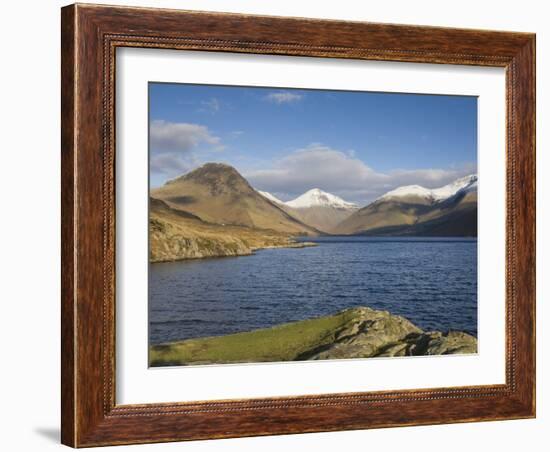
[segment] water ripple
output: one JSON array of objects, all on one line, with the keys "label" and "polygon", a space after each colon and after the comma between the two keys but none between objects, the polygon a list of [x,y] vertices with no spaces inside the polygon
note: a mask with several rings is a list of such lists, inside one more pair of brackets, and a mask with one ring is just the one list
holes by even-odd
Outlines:
[{"label": "water ripple", "polygon": [[405,316],[425,330],[463,330],[477,335],[477,241],[470,239],[431,239],[330,237],[316,239],[320,246],[304,249],[275,249],[258,251],[255,255],[239,258],[228,258],[155,264],[150,267],[150,342],[155,343],[239,332],[329,314],[353,306],[365,305]]}]

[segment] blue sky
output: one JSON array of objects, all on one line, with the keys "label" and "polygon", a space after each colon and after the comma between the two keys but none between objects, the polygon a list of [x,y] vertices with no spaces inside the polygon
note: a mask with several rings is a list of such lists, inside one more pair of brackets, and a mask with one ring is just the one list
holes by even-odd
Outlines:
[{"label": "blue sky", "polygon": [[400,185],[417,184],[432,188],[443,185],[459,177],[476,172],[477,150],[477,101],[476,97],[265,88],[149,83],[150,125],[150,186],[155,187],[206,162],[223,162],[232,165],[248,179],[255,188],[268,191],[287,201],[311,188],[320,188],[354,202],[364,204]]}]

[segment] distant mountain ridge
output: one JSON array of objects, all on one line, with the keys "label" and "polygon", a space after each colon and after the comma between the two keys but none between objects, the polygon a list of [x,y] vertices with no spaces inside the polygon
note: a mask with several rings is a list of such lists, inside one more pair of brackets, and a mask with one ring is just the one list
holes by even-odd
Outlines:
[{"label": "distant mountain ridge", "polygon": [[281,205],[285,205],[285,202],[284,202],[275,196],[270,193],[265,191],[258,190],[256,191],[269,200],[277,204]]},{"label": "distant mountain ridge", "polygon": [[464,190],[472,190],[477,189],[477,175],[469,175],[456,180],[440,188],[430,189],[417,185],[402,186],[390,191],[378,198],[378,200],[408,197],[415,197],[424,198],[432,202],[438,202],[449,198]]},{"label": "distant mountain ridge", "polygon": [[294,208],[305,208],[322,206],[325,207],[331,207],[345,209],[356,209],[360,207],[353,203],[348,202],[337,196],[322,190],[318,188],[314,188],[294,199],[285,203],[288,206]]},{"label": "distant mountain ridge", "polygon": [[359,209],[358,205],[354,203],[348,202],[333,194],[324,191],[318,188],[314,188],[309,190],[301,195],[292,200],[284,202],[269,192],[260,190],[256,191],[266,198],[278,204],[287,206],[293,208],[305,208],[321,206],[326,207],[331,207],[347,209]]},{"label": "distant mountain ridge", "polygon": [[387,193],[347,218],[334,228],[334,233],[348,235],[407,235],[430,236],[477,236],[477,175],[469,175],[437,189],[428,189],[418,185],[400,187]]},{"label": "distant mountain ridge", "polygon": [[334,227],[350,215],[360,207],[355,204],[348,202],[337,196],[322,190],[318,188],[314,188],[304,193],[291,201],[283,202],[269,192],[257,191],[268,199],[280,205],[288,213],[302,222],[311,226],[325,233],[330,233]]},{"label": "distant mountain ridge", "polygon": [[194,215],[203,221],[221,226],[230,225],[276,231],[294,236],[305,235],[317,235],[321,233],[344,235],[368,235],[477,236],[477,175],[473,174],[458,179],[444,186],[431,189],[416,185],[402,186],[388,192],[362,208],[335,195],[316,188],[307,191],[293,200],[285,202],[268,192],[254,189],[236,169],[228,165],[219,163],[208,163],[190,172],[169,181],[165,185],[151,191],[151,197],[163,200],[169,207]]}]

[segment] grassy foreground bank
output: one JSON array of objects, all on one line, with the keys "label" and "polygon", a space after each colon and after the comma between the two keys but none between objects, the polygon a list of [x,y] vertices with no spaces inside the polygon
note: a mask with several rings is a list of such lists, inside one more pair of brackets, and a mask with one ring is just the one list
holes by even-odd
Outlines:
[{"label": "grassy foreground bank", "polygon": [[459,332],[425,332],[404,318],[392,315],[386,311],[378,311],[365,307],[359,307],[346,310],[333,315],[278,325],[274,327],[222,336],[193,339],[151,346],[149,352],[149,366],[192,365],[255,362],[269,362],[302,360],[366,358],[380,356],[402,356],[477,353],[477,339],[465,333]]}]

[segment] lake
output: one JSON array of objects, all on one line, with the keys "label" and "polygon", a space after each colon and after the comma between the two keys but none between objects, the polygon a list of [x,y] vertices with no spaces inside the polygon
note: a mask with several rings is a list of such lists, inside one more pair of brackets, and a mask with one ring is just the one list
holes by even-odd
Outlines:
[{"label": "lake", "polygon": [[150,265],[149,286],[149,335],[151,344],[201,337],[221,335],[274,326],[278,324],[331,314],[353,306],[366,306],[404,316],[424,330],[460,330],[477,336],[477,240],[468,238],[426,238],[340,237],[330,236],[305,240],[317,242],[319,246],[299,249],[277,249],[261,250],[250,256],[190,260]]}]

